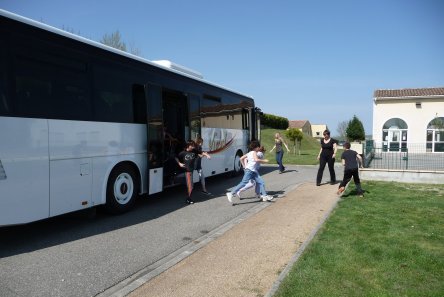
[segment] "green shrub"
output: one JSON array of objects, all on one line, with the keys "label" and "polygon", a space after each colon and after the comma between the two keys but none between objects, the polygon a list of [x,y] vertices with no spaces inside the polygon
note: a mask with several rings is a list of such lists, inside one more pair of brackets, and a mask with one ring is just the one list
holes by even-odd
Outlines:
[{"label": "green shrub", "polygon": [[286,118],[274,115],[264,113],[262,116],[261,120],[261,124],[270,128],[279,129],[287,129],[289,126],[289,120]]}]

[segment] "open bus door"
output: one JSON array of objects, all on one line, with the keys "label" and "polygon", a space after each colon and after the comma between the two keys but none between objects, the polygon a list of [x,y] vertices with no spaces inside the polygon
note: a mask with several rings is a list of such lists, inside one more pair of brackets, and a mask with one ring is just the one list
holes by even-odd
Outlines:
[{"label": "open bus door", "polygon": [[164,89],[162,93],[163,118],[164,162],[163,183],[165,187],[176,185],[184,182],[184,170],[179,167],[175,159],[184,148],[186,143],[190,138],[190,127],[188,109],[189,111],[188,100],[188,95],[176,90],[169,89],[167,90]]}]

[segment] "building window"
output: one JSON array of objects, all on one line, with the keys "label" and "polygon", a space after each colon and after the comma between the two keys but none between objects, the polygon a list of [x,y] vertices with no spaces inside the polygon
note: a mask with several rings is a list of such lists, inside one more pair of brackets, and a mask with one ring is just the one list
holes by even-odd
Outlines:
[{"label": "building window", "polygon": [[383,133],[382,137],[383,141],[383,151],[404,151],[407,149],[407,145],[408,127],[405,121],[401,119],[397,118],[393,118],[387,121],[383,126],[382,134]]},{"label": "building window", "polygon": [[430,121],[427,127],[426,138],[426,151],[429,152],[444,152],[444,117],[437,117]]}]

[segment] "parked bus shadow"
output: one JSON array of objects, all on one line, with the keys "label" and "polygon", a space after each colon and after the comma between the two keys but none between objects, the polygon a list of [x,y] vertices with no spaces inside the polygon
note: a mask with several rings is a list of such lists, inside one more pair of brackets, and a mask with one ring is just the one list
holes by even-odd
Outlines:
[{"label": "parked bus shadow", "polygon": [[[149,221],[161,217],[189,205],[185,204],[186,191],[184,184],[176,187],[166,189],[161,193],[145,197],[141,197],[136,201],[135,206],[131,211],[120,215],[109,215],[95,208],[71,213],[23,225],[0,227],[0,258],[34,251],[108,232]],[[203,194],[199,183],[195,184],[195,192],[193,196],[197,203],[217,198],[224,197],[228,189],[238,184],[242,175],[230,179],[229,173],[207,178],[207,186],[212,195]],[[274,169],[264,168],[262,175]]]}]

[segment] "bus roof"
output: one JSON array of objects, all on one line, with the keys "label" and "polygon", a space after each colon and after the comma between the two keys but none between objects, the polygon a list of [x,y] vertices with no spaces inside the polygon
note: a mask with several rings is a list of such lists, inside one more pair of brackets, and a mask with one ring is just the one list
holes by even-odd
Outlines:
[{"label": "bus roof", "polygon": [[251,96],[243,94],[225,87],[210,82],[203,79],[203,76],[199,73],[186,67],[173,63],[167,60],[156,61],[152,61],[106,45],[60,29],[48,25],[13,13],[2,9],[0,9],[0,15],[10,19],[36,27],[59,35],[85,43],[122,56],[145,63],[146,64],[172,72],[216,87],[248,98],[253,99]]}]

